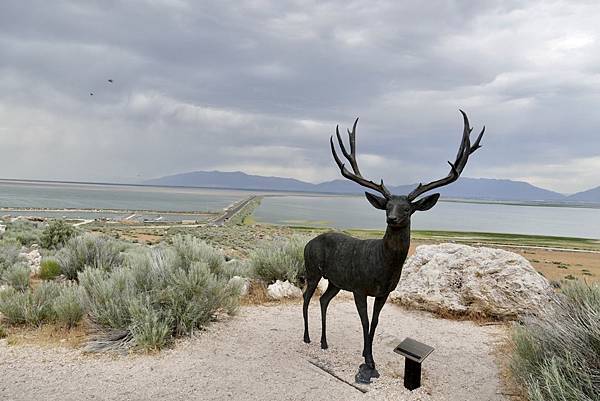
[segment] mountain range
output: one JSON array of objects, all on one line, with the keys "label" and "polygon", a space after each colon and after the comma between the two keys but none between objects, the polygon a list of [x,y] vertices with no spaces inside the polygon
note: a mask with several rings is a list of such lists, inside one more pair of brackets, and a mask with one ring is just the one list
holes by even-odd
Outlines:
[{"label": "mountain range", "polygon": [[[358,194],[364,192],[364,188],[353,182],[339,179],[316,184],[289,178],[252,175],[241,172],[197,171],[166,176],[142,182],[147,185],[220,188],[259,190],[288,191],[346,194]],[[577,193],[569,196],[556,192],[537,187],[526,182],[503,179],[470,178],[461,177],[458,181],[436,191],[448,198],[477,199],[482,200],[567,202],[600,203],[600,187]],[[414,184],[387,187],[395,194],[407,194],[418,184]]]}]

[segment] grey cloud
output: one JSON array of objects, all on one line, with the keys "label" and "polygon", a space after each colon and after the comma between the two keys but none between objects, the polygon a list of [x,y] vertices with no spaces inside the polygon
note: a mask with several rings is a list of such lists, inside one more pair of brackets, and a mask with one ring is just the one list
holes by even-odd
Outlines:
[{"label": "grey cloud", "polygon": [[[600,103],[600,43],[597,22],[600,6],[587,2],[435,1],[431,2],[361,1],[240,1],[208,2],[142,0],[82,2],[9,1],[3,4],[0,22],[0,147],[8,153],[0,162],[3,177],[118,180],[123,181],[197,169],[244,169],[253,173],[280,173],[297,178],[318,181],[338,177],[326,143],[337,123],[346,128],[359,115],[359,154],[381,156],[362,159],[366,172],[396,185],[446,174],[445,160],[454,156],[462,128],[458,107],[466,109],[476,130],[484,124],[489,128],[483,148],[469,164],[466,175],[502,178],[525,178],[567,193],[600,184],[600,179],[582,172],[582,166],[594,166],[600,147],[598,107]],[[570,172],[586,178],[566,183],[563,177]]]}]

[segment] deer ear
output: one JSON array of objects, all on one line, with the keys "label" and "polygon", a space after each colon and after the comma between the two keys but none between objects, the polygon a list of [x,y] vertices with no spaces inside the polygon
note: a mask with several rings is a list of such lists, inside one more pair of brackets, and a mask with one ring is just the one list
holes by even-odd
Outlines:
[{"label": "deer ear", "polygon": [[369,192],[365,192],[365,194],[367,199],[375,208],[385,210],[386,208],[387,203],[387,199],[370,193]]},{"label": "deer ear", "polygon": [[430,195],[412,203],[412,211],[425,211],[431,209],[437,202],[440,196],[439,192],[434,194]]}]

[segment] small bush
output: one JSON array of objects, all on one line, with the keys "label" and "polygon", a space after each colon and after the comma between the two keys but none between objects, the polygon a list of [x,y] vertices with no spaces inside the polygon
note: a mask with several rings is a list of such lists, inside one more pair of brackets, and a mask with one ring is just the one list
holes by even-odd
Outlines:
[{"label": "small bush", "polygon": [[303,252],[308,239],[303,237],[293,237],[292,240],[276,242],[260,248],[254,251],[250,256],[252,275],[269,283],[273,283],[277,280],[288,281],[297,285],[300,285],[304,271],[304,257]]},{"label": "small bush", "polygon": [[7,337],[8,335],[8,333],[6,329],[3,325],[0,324],[0,339],[3,339]]},{"label": "small bush", "polygon": [[82,271],[87,266],[94,268],[105,270],[110,270],[122,263],[123,259],[122,252],[125,249],[123,243],[104,236],[98,236],[90,234],[85,234],[80,236],[71,238],[57,254],[56,257],[60,265],[61,271],[67,278],[72,280],[77,279],[77,274]]},{"label": "small bush", "polygon": [[59,263],[56,259],[52,258],[46,258],[41,261],[40,268],[38,275],[38,277],[44,280],[51,280],[55,278],[61,274],[61,268]]},{"label": "small bush", "polygon": [[65,285],[60,289],[60,293],[54,301],[52,305],[53,312],[57,323],[65,326],[69,329],[77,324],[83,317],[85,313],[83,295],[81,289],[75,285]]},{"label": "small bush", "polygon": [[63,246],[75,233],[73,226],[61,220],[53,220],[45,227],[40,236],[40,244],[43,248],[50,249],[57,249]]},{"label": "small bush", "polygon": [[147,298],[144,300],[136,300],[130,303],[129,312],[131,315],[131,321],[130,328],[133,340],[138,347],[146,351],[153,351],[162,349],[169,343],[172,332],[171,321],[169,317],[162,316],[159,310],[154,308],[150,300]]},{"label": "small bush", "polygon": [[9,324],[17,324],[26,323],[36,325],[53,320],[54,316],[52,308],[52,302],[60,293],[59,287],[56,283],[41,283],[35,290],[29,290],[26,292],[20,292],[10,287],[0,292],[0,311],[6,318]]},{"label": "small bush", "polygon": [[7,242],[9,243],[0,243],[0,277],[6,269],[23,260],[22,256],[19,256],[21,247],[15,243]]},{"label": "small bush", "polygon": [[11,287],[0,291],[0,313],[2,313],[9,324],[18,324],[25,323],[25,306],[27,302],[28,294],[23,292],[18,291]]},{"label": "small bush", "polygon": [[553,307],[536,316],[527,319],[513,331],[514,353],[511,368],[515,376],[524,387],[531,401],[550,401],[567,400],[592,401],[600,399],[600,327],[600,285],[589,285],[579,282],[573,282],[564,286]]},{"label": "small bush", "polygon": [[120,269],[112,273],[89,267],[87,267],[84,271],[79,274],[79,282],[84,291],[88,308],[88,314],[93,322],[101,327],[112,329],[127,329],[131,320],[129,309],[129,305],[132,299],[133,294],[132,281],[129,272],[123,269]]},{"label": "small bush", "polygon": [[22,292],[26,291],[29,287],[30,283],[30,268],[26,265],[22,263],[17,263],[5,270],[2,276],[2,281],[6,283],[11,286],[17,290]]},{"label": "small bush", "polygon": [[34,290],[26,293],[27,297],[25,298],[24,311],[25,322],[32,325],[38,326],[46,322],[52,321],[55,317],[53,306],[54,301],[60,293],[60,285],[53,282],[43,282]]}]

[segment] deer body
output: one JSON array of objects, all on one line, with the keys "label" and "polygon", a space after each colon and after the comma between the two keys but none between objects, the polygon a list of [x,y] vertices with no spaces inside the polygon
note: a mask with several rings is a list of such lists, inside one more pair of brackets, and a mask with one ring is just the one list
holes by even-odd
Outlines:
[{"label": "deer body", "polygon": [[360,292],[373,297],[387,296],[396,286],[400,278],[402,267],[407,255],[410,243],[410,226],[400,229],[394,229],[388,228],[383,239],[372,239],[362,240],[340,233],[331,232],[322,234],[311,240],[304,249],[307,279],[315,277],[324,278],[340,289],[353,292]]},{"label": "deer body", "polygon": [[[329,302],[342,289],[352,292],[363,329],[363,356],[365,360],[356,376],[356,382],[369,384],[372,377],[379,377],[372,355],[372,344],[380,312],[388,297],[389,293],[395,289],[400,279],[403,265],[406,259],[410,244],[410,218],[415,211],[427,211],[436,204],[441,194],[437,193],[416,199],[427,191],[455,182],[459,177],[468,160],[469,155],[479,148],[485,127],[481,132],[472,146],[470,142],[471,129],[466,114],[461,111],[464,121],[463,137],[454,163],[448,162],[451,167],[450,173],[444,178],[425,184],[420,184],[407,196],[392,195],[382,183],[377,184],[362,177],[356,159],[355,132],[358,118],[355,122],[352,131],[348,130],[350,146],[350,153],[346,150],[337,127],[336,134],[342,152],[350,164],[352,172],[349,171],[338,157],[331,136],[330,143],[333,156],[343,176],[365,187],[379,192],[383,197],[365,191],[365,195],[373,207],[386,211],[387,227],[384,237],[378,240],[362,240],[340,233],[333,232],[322,234],[309,241],[304,250],[306,282],[306,288],[303,295],[304,339],[306,343],[310,342],[308,327],[308,306],[321,278],[329,279],[328,289],[320,297],[322,327],[321,334],[321,348],[327,349],[326,330],[326,313]],[[375,297],[370,325],[367,312],[367,296]]]}]

